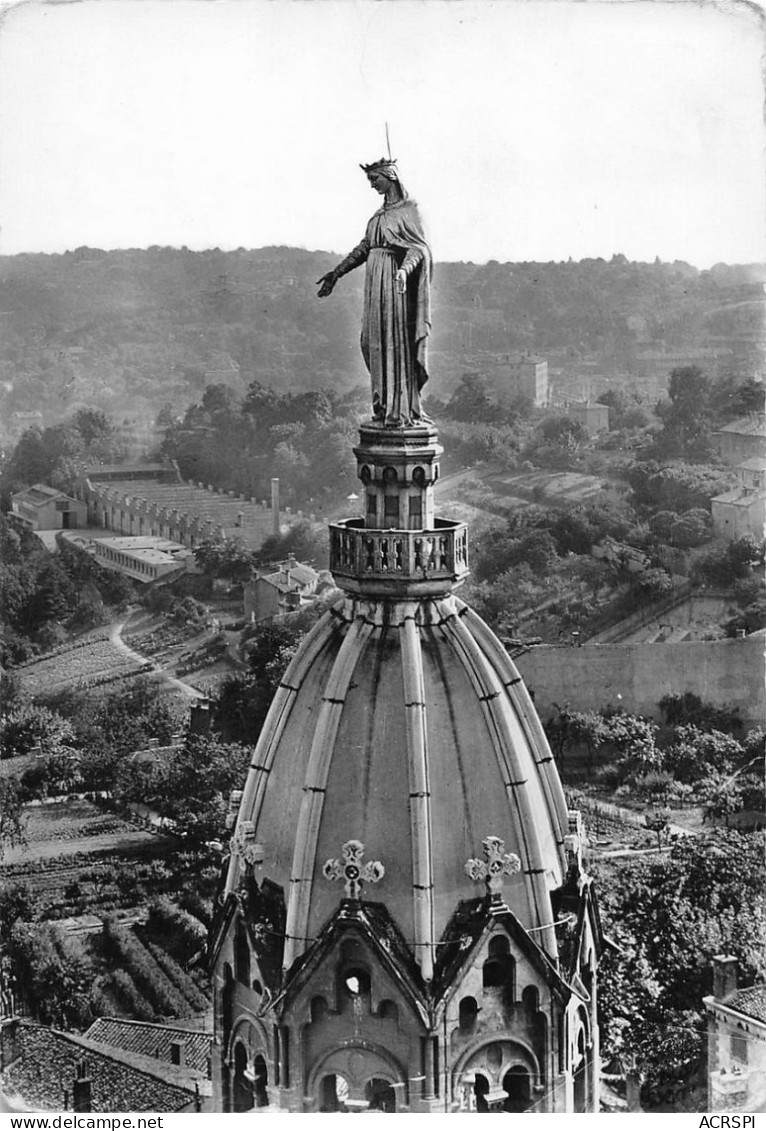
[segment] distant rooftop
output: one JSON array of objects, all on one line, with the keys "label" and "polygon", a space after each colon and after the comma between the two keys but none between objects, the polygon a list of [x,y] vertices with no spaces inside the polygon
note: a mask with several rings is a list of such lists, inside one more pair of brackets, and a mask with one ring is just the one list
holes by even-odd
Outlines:
[{"label": "distant rooftop", "polygon": [[178,1043],[184,1046],[184,1068],[208,1076],[213,1034],[200,1031],[193,1031],[175,1027],[171,1024],[159,1024],[103,1017],[97,1019],[86,1032],[85,1038],[132,1053],[155,1058],[162,1062],[171,1064],[171,1043]]},{"label": "distant rooftop", "polygon": [[736,990],[725,998],[723,1004],[736,1011],[761,1022],[766,1023],[766,984],[761,984]]},{"label": "distant rooftop", "polygon": [[311,567],[294,561],[286,563],[277,571],[269,574],[260,575],[259,580],[266,582],[282,592],[288,592],[305,585],[308,585],[318,580],[319,574]]},{"label": "distant rooftop", "polygon": [[740,435],[750,435],[766,437],[766,414],[760,414],[754,413],[723,426],[719,430],[720,433],[724,433]]},{"label": "distant rooftop", "polygon": [[744,486],[740,486],[714,497],[713,502],[737,505],[748,506],[756,499],[762,497],[766,497],[766,488],[749,488]]},{"label": "distant rooftop", "polygon": [[71,501],[75,501],[63,491],[53,488],[43,483],[38,483],[29,488],[13,495],[14,501],[20,501],[28,503],[35,506],[40,506],[55,500],[64,499]]},{"label": "distant rooftop", "polygon": [[4,1090],[21,1096],[30,1104],[43,1109],[61,1110],[64,1090],[71,1089],[81,1065],[85,1064],[91,1085],[92,1112],[133,1111],[173,1112],[189,1108],[194,1102],[197,1086],[201,1095],[209,1089],[205,1080],[199,1081],[199,1075],[190,1070],[158,1060],[153,1056],[112,1046],[104,1041],[62,1032],[21,1019],[17,1024],[19,1056],[3,1072]]}]

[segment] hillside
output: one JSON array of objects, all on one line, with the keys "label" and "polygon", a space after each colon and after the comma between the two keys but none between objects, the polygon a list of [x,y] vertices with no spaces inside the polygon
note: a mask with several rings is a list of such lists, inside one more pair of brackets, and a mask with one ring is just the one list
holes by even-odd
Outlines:
[{"label": "hillside", "polygon": [[[82,405],[97,406],[110,413],[154,416],[165,403],[178,412],[199,398],[206,384],[225,383],[241,394],[253,380],[282,389],[351,388],[365,377],[357,343],[363,271],[345,278],[329,301],[318,302],[314,282],[337,261],[331,254],[280,247],[252,250],[194,252],[157,247],[146,250],[103,251],[85,248],[59,255],[22,255],[0,258],[0,410],[5,414],[41,410],[48,425]],[[465,369],[480,369],[510,350],[528,348],[544,354],[564,385],[606,373],[626,380],[656,371],[664,373],[691,351],[720,377],[733,368],[742,376],[750,375],[763,325],[763,267],[717,267],[702,272],[684,263],[632,263],[617,255],[610,261],[505,264],[439,263],[435,267],[432,352],[432,396],[447,398]]]}]

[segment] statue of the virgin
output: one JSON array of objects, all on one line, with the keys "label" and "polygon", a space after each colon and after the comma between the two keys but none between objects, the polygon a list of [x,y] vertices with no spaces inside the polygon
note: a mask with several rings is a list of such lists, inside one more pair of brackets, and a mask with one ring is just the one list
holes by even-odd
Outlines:
[{"label": "statue of the virgin", "polygon": [[421,391],[427,379],[427,342],[430,331],[430,284],[432,272],[432,258],[416,203],[410,198],[400,179],[395,160],[382,159],[372,164],[361,166],[373,188],[384,197],[383,204],[369,221],[364,238],[338,266],[319,280],[319,298],[328,297],[340,277],[366,262],[365,292],[361,340],[361,350],[371,378],[374,421],[389,427],[409,427],[430,422],[421,407]]}]

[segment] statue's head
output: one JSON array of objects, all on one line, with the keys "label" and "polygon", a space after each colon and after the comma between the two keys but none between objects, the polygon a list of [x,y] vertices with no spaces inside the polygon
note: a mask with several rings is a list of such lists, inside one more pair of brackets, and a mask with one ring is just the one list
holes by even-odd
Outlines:
[{"label": "statue's head", "polygon": [[396,185],[402,200],[407,197],[407,193],[401,181],[395,159],[380,158],[380,160],[368,165],[359,165],[365,172],[372,187],[383,195],[392,184]]}]

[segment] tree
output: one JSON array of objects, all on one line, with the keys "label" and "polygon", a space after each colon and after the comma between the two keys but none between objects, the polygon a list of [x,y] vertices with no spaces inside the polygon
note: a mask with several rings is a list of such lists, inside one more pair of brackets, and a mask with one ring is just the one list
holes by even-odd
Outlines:
[{"label": "tree", "polygon": [[241,584],[251,579],[256,559],[254,552],[247,549],[240,540],[225,539],[223,540],[206,540],[199,544],[194,551],[195,561],[200,568],[211,577],[231,580],[234,584]]},{"label": "tree", "polygon": [[0,858],[6,848],[25,844],[24,826],[25,822],[23,811],[22,799],[18,781],[15,777],[0,777]]},{"label": "tree", "polygon": [[663,429],[656,441],[658,450],[669,456],[682,456],[703,457],[708,454],[711,425],[711,413],[710,408],[711,382],[698,366],[677,367],[671,371],[668,390],[668,401],[657,406],[657,414],[663,422]]},{"label": "tree", "polygon": [[731,736],[715,730],[706,732],[693,725],[687,724],[676,727],[671,744],[664,750],[664,765],[679,781],[693,783],[707,777],[712,773],[731,773],[735,766],[743,762],[744,758],[743,746]]},{"label": "tree", "polygon": [[447,413],[454,419],[471,423],[489,422],[496,418],[496,406],[491,395],[492,390],[488,379],[481,374],[474,373],[464,373],[447,406]]},{"label": "tree", "polygon": [[[621,950],[607,954],[600,975],[600,1005],[607,1046],[617,1035],[623,1053],[636,1056],[640,1066],[656,1078],[663,1066],[680,1073],[694,1066],[704,1031],[702,999],[711,989],[711,964],[714,954],[727,953],[737,957],[744,985],[762,976],[766,968],[766,902],[762,884],[763,834],[742,835],[731,830],[718,829],[711,833],[679,838],[668,852],[621,865],[618,876],[600,864],[593,865],[597,875],[603,875],[599,890],[606,933],[614,937]],[[637,999],[641,1008],[636,1011],[629,1007]]]},{"label": "tree", "polygon": [[19,923],[12,929],[10,951],[18,981],[22,985],[27,1003],[36,1019],[43,1023],[65,1029],[81,1027],[92,1019],[92,997],[94,981],[94,969],[86,954],[81,936],[67,935],[61,927],[50,923],[40,924]]},{"label": "tree", "polygon": [[587,752],[589,770],[593,768],[593,762],[595,751],[599,749],[607,739],[608,733],[608,728],[602,715],[594,711],[588,712],[567,712],[567,731],[566,735],[567,743],[575,745],[585,745]]},{"label": "tree", "polygon": [[47,757],[57,754],[65,747],[71,747],[74,743],[74,730],[70,722],[45,706],[26,703],[22,703],[7,714],[0,722],[0,758],[11,758],[28,754],[34,750]]},{"label": "tree", "polygon": [[109,437],[113,431],[113,427],[109,418],[102,410],[90,408],[82,408],[74,415],[74,423],[86,447],[90,447],[95,441]]},{"label": "tree", "polygon": [[198,844],[225,836],[225,823],[231,790],[243,784],[252,756],[252,748],[237,744],[224,744],[208,737],[190,736],[183,747],[173,750],[165,764],[147,777],[145,803],[172,822],[176,831]]},{"label": "tree", "polygon": [[668,827],[669,821],[669,812],[666,810],[657,810],[645,816],[646,827],[657,835],[657,846],[659,852],[662,847],[662,841]]}]

